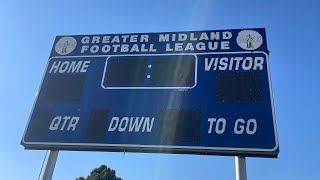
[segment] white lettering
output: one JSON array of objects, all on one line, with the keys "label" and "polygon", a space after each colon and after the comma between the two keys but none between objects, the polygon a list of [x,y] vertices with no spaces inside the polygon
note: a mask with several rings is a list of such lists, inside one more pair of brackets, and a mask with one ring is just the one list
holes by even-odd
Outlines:
[{"label": "white lettering", "polygon": [[216,122],[216,118],[208,118],[209,126],[208,133],[211,134],[213,125],[213,122]]},{"label": "white lettering", "polygon": [[130,38],[130,42],[137,42],[138,35],[131,35]]},{"label": "white lettering", "polygon": [[168,42],[170,38],[170,35],[168,34],[160,34],[159,37],[159,42]]},{"label": "white lettering", "polygon": [[168,52],[173,51],[173,48],[171,48],[169,43],[167,43],[166,46],[166,51]]},{"label": "white lettering", "polygon": [[109,125],[108,131],[115,131],[117,127],[119,122],[119,118],[117,117],[112,117],[112,119]]},{"label": "white lettering", "polygon": [[82,45],[81,52],[82,53],[83,53],[89,49],[89,46],[87,45],[83,46]]},{"label": "white lettering", "polygon": [[98,36],[93,36],[92,39],[92,43],[99,43],[100,39],[100,37]]},{"label": "white lettering", "polygon": [[231,39],[232,35],[232,33],[228,31],[226,31],[222,33],[223,35],[223,39]]},{"label": "white lettering", "polygon": [[208,118],[209,125],[208,134],[211,134],[212,132],[213,127],[213,123],[216,122],[215,130],[216,134],[223,134],[225,131],[226,123],[226,119],[222,118],[217,118],[219,119],[213,118]]},{"label": "white lettering", "polygon": [[75,131],[77,123],[79,122],[80,118],[81,117],[72,117],[71,119],[68,127],[67,130],[68,132],[72,127],[72,131]]},{"label": "white lettering", "polygon": [[84,62],[80,71],[81,72],[86,72],[88,67],[90,63],[90,61],[84,61]]},{"label": "white lettering", "polygon": [[110,43],[110,36],[103,36],[102,43]]},{"label": "white lettering", "polygon": [[209,40],[209,38],[207,34],[208,33],[203,32],[203,34],[202,32],[199,38],[199,41],[205,40]]},{"label": "white lettering", "polygon": [[91,45],[90,52],[93,53],[97,53],[99,50],[99,45],[93,45],[92,47]]},{"label": "white lettering", "polygon": [[53,73],[52,72],[53,69],[55,74],[56,73],[61,63],[61,61],[55,61],[51,67],[49,73]]},{"label": "white lettering", "polygon": [[[256,119],[250,119],[247,121],[247,125],[246,130],[247,134],[253,135],[253,133],[254,135],[257,129],[257,124]],[[250,130],[250,127],[252,123],[253,129]]]},{"label": "white lettering", "polygon": [[[128,117],[123,117],[120,122],[118,130],[121,132],[125,131],[128,125],[129,119]],[[124,125],[122,128],[123,123]]]},{"label": "white lettering", "polygon": [[61,116],[56,116],[52,121],[49,127],[49,130],[57,130],[62,118]]},{"label": "white lettering", "polygon": [[141,47],[141,52],[148,52],[150,50],[146,48],[146,44],[142,44]]},{"label": "white lettering", "polygon": [[75,73],[79,72],[84,73],[86,72],[89,66],[90,62],[90,61],[55,61],[51,67],[49,73]]},{"label": "white lettering", "polygon": [[118,130],[120,132],[126,132],[124,131],[133,132],[151,132],[153,127],[154,119],[156,118],[146,117],[122,117],[119,123],[119,117],[113,117],[109,125],[108,131],[114,131]]},{"label": "white lettering", "polygon": [[183,51],[183,47],[182,49],[183,43],[175,43],[175,51]]},{"label": "white lettering", "polygon": [[149,35],[141,35],[140,40],[140,42],[148,42]]},{"label": "white lettering", "polygon": [[149,132],[151,132],[153,126],[154,118],[151,118],[151,122],[150,123],[150,118],[148,117],[146,117],[144,123],[142,132],[146,132],[144,131]]},{"label": "white lettering", "polygon": [[216,58],[210,58],[210,62],[208,58],[205,58],[205,71],[209,71],[210,70],[212,65],[215,59],[216,60],[218,59]]},{"label": "white lettering", "polygon": [[254,61],[254,65],[253,70],[257,70],[259,67],[259,70],[263,70],[263,68],[264,58],[262,57],[255,57]]},{"label": "white lettering", "polygon": [[121,50],[119,51],[124,52],[128,52],[129,50],[129,45],[128,44],[124,44],[121,46]]},{"label": "white lettering", "polygon": [[129,35],[122,35],[122,42],[127,42],[127,40],[129,37]]},{"label": "white lettering", "polygon": [[222,50],[229,49],[230,49],[229,45],[229,41],[222,41],[221,44],[221,48]]},{"label": "white lettering", "polygon": [[84,44],[88,44],[90,41],[90,37],[86,36],[82,38],[81,42]]},{"label": "white lettering", "polygon": [[235,121],[234,132],[236,134],[241,134],[244,132],[244,128],[245,129],[243,124],[245,124],[245,121],[242,119],[240,118]]},{"label": "white lettering", "polygon": [[68,69],[68,73],[73,72],[71,73],[78,72],[81,66],[83,61],[77,61],[79,62],[73,61],[70,63],[70,65]]},{"label": "white lettering", "polygon": [[67,70],[70,63],[69,61],[64,61],[61,65],[59,69],[59,73],[65,73]]},{"label": "white lettering", "polygon": [[178,41],[183,41],[187,40],[188,37],[187,34],[183,33],[179,33],[181,34],[178,34]]},{"label": "white lettering", "polygon": [[208,46],[209,44],[208,48],[211,50],[216,50],[218,47],[218,42],[209,42]]},{"label": "white lettering", "polygon": [[196,49],[199,50],[205,50],[205,48],[206,48],[204,43],[202,42],[200,42],[196,44]]},{"label": "white lettering", "polygon": [[140,121],[139,117],[136,117],[133,123],[133,119],[135,118],[131,117],[130,120],[129,128],[129,132],[132,132],[134,130],[135,132],[139,132],[141,126],[143,122],[144,116],[143,118],[142,116]]},{"label": "white lettering", "polygon": [[252,68],[253,60],[251,57],[248,57],[244,59],[242,63],[242,69],[245,70],[250,70]]},{"label": "white lettering", "polygon": [[220,63],[219,68],[219,70],[226,70],[228,68],[228,64],[227,61],[228,63],[228,58],[224,57],[222,58],[220,58],[219,65]]},{"label": "white lettering", "polygon": [[219,40],[220,38],[220,33],[218,32],[211,32],[210,35],[210,39],[213,40]]},{"label": "white lettering", "polygon": [[246,70],[244,71],[253,70],[263,70],[264,57],[254,57],[256,58],[248,57],[221,57],[219,58],[205,58],[205,67],[204,65],[205,71],[209,71],[210,69],[215,70],[216,70],[218,66],[219,71],[220,70]]},{"label": "white lettering", "polygon": [[114,36],[111,42],[112,43],[120,43],[120,39],[119,36]]},{"label": "white lettering", "polygon": [[236,65],[234,69],[237,70],[239,69],[239,65],[241,60],[243,60],[243,58],[241,57],[235,57],[234,60],[236,61]]},{"label": "white lettering", "polygon": [[104,53],[106,53],[110,51],[111,47],[110,45],[106,45],[102,46],[101,52],[102,51]]},{"label": "white lettering", "polygon": [[[80,117],[72,116],[68,116],[60,117],[62,116],[57,116],[55,117],[54,117],[49,127],[49,130],[54,131],[58,130],[62,131],[67,130],[65,131],[70,131],[70,128],[73,132],[74,131],[76,130],[76,126],[80,119]],[[60,128],[59,127],[62,121],[64,121],[63,122]],[[68,128],[65,128],[66,127]]]},{"label": "white lettering", "polygon": [[71,119],[71,116],[65,116],[63,119],[64,121],[60,129],[60,130],[64,130],[64,128],[68,120]]}]

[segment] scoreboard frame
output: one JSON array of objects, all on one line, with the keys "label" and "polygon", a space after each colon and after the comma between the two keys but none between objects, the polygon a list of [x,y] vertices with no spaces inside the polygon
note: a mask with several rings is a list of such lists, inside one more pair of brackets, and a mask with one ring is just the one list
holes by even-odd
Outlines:
[{"label": "scoreboard frame", "polygon": [[[149,54],[129,54],[87,55],[77,56],[71,55],[67,56],[63,55],[59,56],[50,56],[44,72],[38,92],[36,96],[36,99],[33,105],[31,113],[22,138],[21,143],[26,149],[35,149],[58,150],[94,151],[131,152],[171,153],[188,154],[197,154],[220,155],[234,156],[235,155],[243,156],[266,157],[277,157],[279,152],[279,145],[276,124],[271,80],[270,73],[269,56],[267,52],[259,50],[257,51],[212,52],[172,53],[163,53],[157,54],[153,53]],[[264,54],[266,58],[265,60],[267,71],[269,92],[270,94],[270,102],[272,113],[272,117],[275,145],[273,148],[252,148],[248,147],[244,148],[234,147],[216,147],[194,146],[168,145],[157,145],[135,144],[121,144],[91,143],[71,143],[63,142],[65,143],[57,142],[28,142],[25,138],[36,104],[38,100],[40,91],[43,85],[44,80],[49,68],[50,62],[55,59],[63,59],[105,57],[105,64],[103,70],[103,74],[100,86],[105,90],[111,89],[114,90],[123,90],[127,89],[134,90],[150,90],[154,89],[159,90],[165,89],[174,90],[187,91],[192,89],[197,86],[199,76],[198,73],[198,55],[210,55],[250,54],[257,54],[259,53]],[[176,56],[190,55],[195,57],[194,78],[194,85],[190,87],[145,87],[141,86],[135,87],[105,87],[103,83],[105,78],[108,65],[108,60],[113,57],[140,56]]]}]

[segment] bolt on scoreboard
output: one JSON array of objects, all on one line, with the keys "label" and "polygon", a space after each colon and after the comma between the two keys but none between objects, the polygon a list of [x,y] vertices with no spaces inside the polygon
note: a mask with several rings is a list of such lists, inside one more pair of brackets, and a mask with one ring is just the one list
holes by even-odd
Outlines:
[{"label": "bolt on scoreboard", "polygon": [[177,32],[114,34],[57,36],[55,40],[45,72],[25,131],[21,143],[26,149],[41,149],[144,152],[181,153],[194,154],[235,155],[265,157],[277,157],[279,149],[272,95],[266,34],[263,28],[249,29],[216,30]]}]

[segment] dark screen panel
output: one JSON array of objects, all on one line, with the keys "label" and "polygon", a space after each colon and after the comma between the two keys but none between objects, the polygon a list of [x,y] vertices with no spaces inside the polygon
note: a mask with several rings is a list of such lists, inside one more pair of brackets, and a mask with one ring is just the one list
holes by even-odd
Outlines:
[{"label": "dark screen panel", "polygon": [[159,57],[154,57],[153,59],[152,74],[151,79],[152,77],[152,81],[155,86],[169,86],[167,87],[174,86],[182,86],[180,87],[192,86],[192,85],[194,81],[194,75],[195,57],[193,56],[161,56]]},{"label": "dark screen panel", "polygon": [[157,135],[160,142],[189,142],[194,141],[196,142],[200,140],[200,112],[199,110],[187,109],[169,109],[167,110],[163,110],[159,112],[158,117],[159,122],[158,129],[158,135]]},{"label": "dark screen panel", "polygon": [[87,129],[87,133],[86,135],[88,139],[103,139],[105,135],[107,127],[107,122],[108,114],[109,110],[105,109],[93,109],[91,112],[89,122]]},{"label": "dark screen panel", "polygon": [[70,101],[79,100],[82,94],[82,91],[85,79],[85,74],[54,74],[49,77],[48,85],[47,86],[45,95],[46,99],[51,100],[55,100]]},{"label": "dark screen panel", "polygon": [[219,72],[217,73],[216,82],[216,88],[217,86],[216,96],[218,101],[261,101],[262,99],[262,93],[261,80],[260,73],[256,72]]},{"label": "dark screen panel", "polygon": [[108,66],[106,75],[105,84],[107,86],[127,86],[140,85],[144,84],[145,75],[147,59],[143,57],[115,57],[109,59],[108,62],[107,66]]}]

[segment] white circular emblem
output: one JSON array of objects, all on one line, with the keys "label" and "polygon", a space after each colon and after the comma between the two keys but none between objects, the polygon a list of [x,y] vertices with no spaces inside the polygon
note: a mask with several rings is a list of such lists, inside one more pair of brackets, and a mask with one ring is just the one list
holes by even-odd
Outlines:
[{"label": "white circular emblem", "polygon": [[77,44],[76,39],[72,37],[61,37],[63,38],[59,39],[57,43],[56,42],[55,51],[60,55],[66,55],[72,52],[75,48]]},{"label": "white circular emblem", "polygon": [[248,50],[254,50],[258,48],[262,45],[263,39],[261,35],[256,31],[252,30],[243,30],[239,32],[236,40],[238,45],[243,49]]}]

